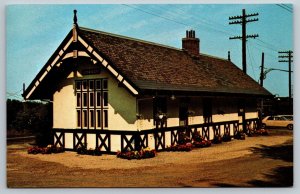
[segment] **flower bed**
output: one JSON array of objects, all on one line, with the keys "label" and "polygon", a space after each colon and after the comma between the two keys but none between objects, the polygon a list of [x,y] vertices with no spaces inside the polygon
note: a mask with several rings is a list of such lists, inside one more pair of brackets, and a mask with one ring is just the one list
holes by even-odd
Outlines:
[{"label": "flower bed", "polygon": [[76,153],[77,151],[77,154],[85,155],[100,156],[102,155],[101,150],[98,148],[92,149],[88,149],[84,146],[82,147],[77,148]]},{"label": "flower bed", "polygon": [[57,153],[61,153],[65,151],[64,148],[60,147],[58,147],[51,145],[46,146],[48,147],[40,147],[36,146],[32,147],[29,147],[27,151],[28,154],[48,154]]},{"label": "flower bed", "polygon": [[185,143],[187,144],[182,144],[167,146],[168,147],[164,150],[167,151],[191,151],[193,146],[192,143]]},{"label": "flower bed", "polygon": [[241,132],[243,131],[238,131],[236,135],[235,134],[234,138],[240,140],[245,140],[245,133]]},{"label": "flower bed", "polygon": [[247,135],[250,137],[262,136],[266,136],[270,134],[269,133],[266,129],[260,129],[256,130],[249,130],[249,133]]},{"label": "flower bed", "polygon": [[223,139],[222,138],[220,135],[216,135],[212,141],[212,143],[217,144],[218,144],[222,143]]},{"label": "flower bed", "polygon": [[202,148],[211,146],[211,141],[209,140],[205,140],[200,134],[200,132],[196,132],[198,131],[195,132],[192,134],[193,146],[197,148]]},{"label": "flower bed", "polygon": [[228,142],[231,141],[231,136],[227,134],[224,134],[222,138],[223,143],[224,142]]},{"label": "flower bed", "polygon": [[193,142],[194,147],[199,148],[203,148],[212,146],[211,145],[211,141],[209,140],[204,140],[200,141],[197,141]]},{"label": "flower bed", "polygon": [[255,134],[265,136],[269,135],[269,132],[265,129],[258,129],[260,130],[255,130],[254,133],[257,133]]},{"label": "flower bed", "polygon": [[151,151],[151,149],[147,147],[148,148],[143,148],[142,150],[138,151],[128,151],[122,152],[118,151],[117,153],[117,157],[119,158],[131,160],[132,159],[141,159],[152,158],[156,156],[157,155],[155,150],[153,148]]}]

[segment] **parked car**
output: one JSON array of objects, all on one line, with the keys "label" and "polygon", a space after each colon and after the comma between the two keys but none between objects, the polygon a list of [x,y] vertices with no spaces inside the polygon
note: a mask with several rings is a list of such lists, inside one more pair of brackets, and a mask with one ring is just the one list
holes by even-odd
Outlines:
[{"label": "parked car", "polygon": [[277,116],[282,116],[288,119],[288,120],[292,120],[293,122],[293,115],[279,115]]},{"label": "parked car", "polygon": [[280,115],[276,116],[269,116],[265,117],[262,121],[262,128],[269,127],[286,127],[290,130],[294,129],[293,128],[293,120],[290,120],[283,116],[279,116]]}]

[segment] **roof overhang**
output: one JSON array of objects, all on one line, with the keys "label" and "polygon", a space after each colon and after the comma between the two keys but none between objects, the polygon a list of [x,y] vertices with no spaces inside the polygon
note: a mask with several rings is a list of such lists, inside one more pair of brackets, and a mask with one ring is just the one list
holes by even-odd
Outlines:
[{"label": "roof overhang", "polygon": [[257,94],[251,93],[247,93],[231,91],[231,92],[226,91],[226,92],[219,91],[215,91],[195,90],[180,90],[172,89],[174,90],[155,89],[145,89],[141,90],[141,93],[146,96],[172,96],[172,95],[185,97],[189,96],[193,96],[212,97],[230,97],[249,98],[273,98],[273,95],[268,95],[256,93]]},{"label": "roof overhang", "polygon": [[[37,92],[40,87],[46,87],[45,84],[42,84],[44,81],[54,69],[60,66],[64,60],[71,58],[90,57],[96,60],[106,69],[107,69],[110,74],[117,79],[119,83],[123,84],[128,91],[130,91],[134,96],[139,94],[138,88],[116,68],[114,64],[110,61],[108,57],[105,56],[92,45],[87,42],[83,37],[78,34],[75,40],[72,34],[72,29],[63,41],[41,70],[27,88],[22,95],[25,100],[47,99],[51,99],[50,95],[40,94]],[[80,50],[75,49],[80,47],[78,46],[73,46],[78,43],[86,49]],[[73,53],[69,51],[73,49]]]}]

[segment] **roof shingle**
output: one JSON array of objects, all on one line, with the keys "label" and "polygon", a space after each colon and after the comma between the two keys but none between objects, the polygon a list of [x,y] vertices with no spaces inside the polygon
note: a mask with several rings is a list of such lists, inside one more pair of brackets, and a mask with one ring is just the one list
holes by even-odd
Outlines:
[{"label": "roof shingle", "polygon": [[117,35],[112,34],[80,27],[79,34],[86,40],[101,52],[128,78],[140,89],[147,90],[153,90],[157,89],[161,90],[184,91],[198,91],[224,93],[250,94],[255,95],[271,95],[268,91],[261,86],[249,76],[244,73],[230,61],[202,54],[198,57],[194,57],[185,51],[167,46]]}]

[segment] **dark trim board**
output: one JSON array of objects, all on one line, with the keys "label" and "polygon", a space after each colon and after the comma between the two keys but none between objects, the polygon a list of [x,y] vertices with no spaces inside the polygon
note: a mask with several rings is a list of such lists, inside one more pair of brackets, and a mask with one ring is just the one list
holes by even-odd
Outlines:
[{"label": "dark trim board", "polygon": [[[150,146],[150,140],[149,135],[152,135],[154,139],[154,144],[150,147],[154,147],[156,151],[163,151],[167,146],[174,145],[178,144],[179,136],[179,132],[185,132],[188,137],[192,138],[194,132],[199,132],[204,138],[208,140],[212,140],[215,136],[220,135],[226,134],[233,137],[237,134],[240,129],[241,125],[238,120],[224,122],[208,123],[194,125],[184,126],[180,126],[146,130],[138,131],[111,130],[79,129],[61,129],[53,128],[53,139],[55,140],[54,145],[66,147],[65,137],[66,133],[72,134],[73,140],[73,148],[64,148],[68,151],[76,151],[77,148],[81,146],[87,146],[89,142],[87,142],[87,134],[95,134],[96,148],[100,148],[102,153],[107,154],[114,154],[118,151],[135,150],[139,150],[146,147]],[[257,130],[258,124],[258,118],[254,119],[246,119],[247,125],[247,133],[251,130]],[[112,150],[113,140],[113,136],[119,136],[120,141],[119,143],[120,147],[116,150]],[[167,137],[171,141],[166,143],[166,141]],[[170,145],[166,144],[170,143]]]}]

